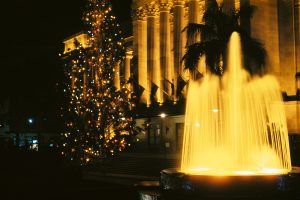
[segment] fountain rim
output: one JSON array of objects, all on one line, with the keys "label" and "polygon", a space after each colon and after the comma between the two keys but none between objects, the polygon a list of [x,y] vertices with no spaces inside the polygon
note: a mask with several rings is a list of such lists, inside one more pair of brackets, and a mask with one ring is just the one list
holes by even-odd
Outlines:
[{"label": "fountain rim", "polygon": [[291,170],[286,173],[267,174],[195,174],[184,172],[181,171],[180,168],[172,168],[164,169],[159,173],[163,174],[174,175],[192,177],[217,177],[215,178],[220,177],[281,177],[288,176],[292,174],[300,174],[300,167],[293,167]]},{"label": "fountain rim", "polygon": [[212,175],[192,175],[181,172],[175,168],[161,170],[160,183],[160,187],[165,197],[171,197],[168,199],[173,199],[179,196],[182,199],[193,199],[205,197],[227,199],[236,199],[237,197],[240,199],[255,199],[258,197],[262,197],[268,199],[286,199],[287,197],[294,200],[296,196],[299,197],[300,175],[300,167],[293,168],[289,174],[258,176],[223,176],[223,177]]}]

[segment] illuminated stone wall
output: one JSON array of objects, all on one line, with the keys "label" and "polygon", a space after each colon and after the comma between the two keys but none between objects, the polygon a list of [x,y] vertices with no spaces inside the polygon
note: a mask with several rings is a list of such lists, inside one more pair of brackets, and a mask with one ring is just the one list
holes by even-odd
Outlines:
[{"label": "illuminated stone wall", "polygon": [[[176,80],[178,76],[184,74],[180,61],[184,53],[184,47],[186,43],[186,36],[180,32],[189,22],[197,23],[201,23],[206,4],[208,0],[133,0],[133,15],[143,16],[138,18],[133,18],[133,24],[140,23],[144,23],[145,30],[140,30],[134,29],[134,41],[141,41],[141,38],[147,38],[146,45],[137,43],[132,52],[140,52],[135,54],[138,58],[138,71],[144,71],[138,77],[140,85],[145,86],[144,99],[144,103],[150,104],[150,93],[151,81],[160,87],[156,95],[159,102],[163,102],[168,99],[176,100],[176,98],[172,93],[169,82],[174,83],[176,89]],[[300,71],[300,6],[300,0],[283,0],[273,1],[251,0],[218,0],[218,4],[223,4],[223,7],[226,12],[230,12],[234,6],[237,10],[242,4],[248,4],[256,6],[256,10],[252,19],[251,19],[249,28],[251,35],[261,41],[267,50],[267,65],[268,71],[279,79],[282,89],[289,95],[295,95],[298,88],[295,76],[296,73]],[[300,109],[297,103],[288,102],[287,109],[288,121],[289,129],[293,132],[300,132],[298,118]],[[201,38],[196,37],[192,41],[188,41],[188,43],[196,41]],[[204,72],[203,66],[199,66],[199,71]],[[189,76],[184,76],[187,80]],[[144,22],[137,22],[140,20]]]},{"label": "illuminated stone wall", "polygon": [[300,122],[299,124],[300,118],[300,102],[298,101],[293,101],[291,102],[286,102],[285,106],[286,108],[287,119],[287,123],[289,131],[289,133],[299,133],[300,135]]},{"label": "illuminated stone wall", "polygon": [[87,43],[88,41],[87,34],[86,34],[82,32],[79,33],[68,38],[63,41],[64,45],[64,53],[62,54],[66,54],[76,49],[76,47],[74,43],[76,39],[81,45],[82,43],[83,48],[87,48],[88,47],[88,43]]},{"label": "illuminated stone wall", "polygon": [[[137,59],[137,75],[139,84],[145,88],[142,98],[142,102],[148,105],[151,103],[150,96],[152,82],[159,87],[155,95],[158,102],[162,103],[168,99],[176,101],[176,97],[172,91],[171,83],[174,84],[173,90],[177,87],[177,79],[180,75],[186,80],[190,77],[183,72],[183,67],[180,62],[185,50],[184,49],[186,42],[191,43],[201,39],[197,36],[191,41],[186,41],[186,36],[181,31],[189,22],[196,23],[201,23],[205,8],[208,0],[133,0],[132,8],[134,30],[133,31],[133,54]],[[283,91],[290,96],[295,95],[299,86],[296,81],[296,73],[300,71],[300,0],[280,0],[276,1],[248,0],[217,0],[218,3],[223,5],[225,12],[231,12],[234,6],[237,10],[244,4],[248,4],[256,6],[256,10],[249,24],[246,25],[252,36],[262,42],[267,51],[267,68],[269,72],[277,77],[280,82]],[[291,132],[300,132],[300,122],[296,116],[300,116],[300,109],[297,102],[288,102],[286,111],[288,118],[288,125]],[[198,71],[205,73],[205,68],[201,59]]]},{"label": "illuminated stone wall", "polygon": [[[280,73],[278,77],[280,81],[281,85],[283,91],[287,92],[288,95],[296,95],[297,89],[299,89],[299,84],[297,84],[296,73],[299,72],[300,46],[299,39],[300,35],[299,26],[300,23],[299,18],[299,0],[278,0],[278,9],[279,31],[279,39],[280,69]],[[293,101],[291,102],[286,102],[286,108],[287,120],[289,132],[294,133],[300,133],[300,106],[299,102]]]},{"label": "illuminated stone wall", "polygon": [[[177,78],[180,76],[184,76],[181,60],[184,54],[186,41],[186,35],[180,31],[190,22],[197,23],[201,23],[204,10],[205,0],[134,0],[132,5],[133,27],[133,35],[134,39],[133,50],[133,55],[137,60],[137,71],[138,83],[145,89],[142,96],[142,102],[148,105],[151,104],[150,98],[151,92],[151,87],[155,84],[158,88],[154,95],[159,103],[162,103],[168,100],[176,101],[177,99],[175,95],[177,84]],[[186,75],[184,78],[189,79]]]},{"label": "illuminated stone wall", "polygon": [[[176,92],[177,87],[177,80],[180,75],[185,80],[189,80],[189,74],[184,72],[181,60],[185,52],[185,45],[196,42],[200,40],[200,35],[196,36],[189,41],[186,41],[186,34],[181,32],[188,23],[201,23],[208,0],[133,0],[132,7],[133,39],[133,56],[136,60],[136,69],[134,69],[138,84],[143,87],[144,91],[141,97],[141,102],[150,105],[151,101],[150,97],[151,93],[151,89],[155,84],[158,88],[154,95],[157,102],[162,103],[168,100],[177,101]],[[240,0],[218,0],[218,4],[223,4],[224,8],[227,12],[231,12],[233,7],[240,8]],[[202,73],[206,72],[204,60],[201,58],[198,69]]]},{"label": "illuminated stone wall", "polygon": [[250,0],[250,4],[256,6],[256,10],[251,21],[250,30],[253,37],[258,39],[262,42],[264,46],[267,51],[267,65],[269,72],[275,75],[280,75],[280,68],[279,45],[279,39],[278,16],[278,8],[277,1]]},{"label": "illuminated stone wall", "polygon": [[296,67],[295,58],[295,32],[293,22],[294,24],[293,10],[294,6],[292,0],[282,0],[278,2],[278,16],[279,24],[279,43],[280,49],[279,47],[280,59],[280,74],[278,77],[280,81],[282,89],[287,92],[288,95],[296,95],[296,82],[295,75],[297,71]]},{"label": "illuminated stone wall", "polygon": [[[185,46],[187,42],[190,43],[200,40],[200,36],[195,36],[192,41],[186,41],[186,35],[180,31],[190,22],[195,23],[201,23],[205,8],[208,0],[133,0],[132,9],[133,36],[125,39],[127,49],[125,61],[116,67],[115,85],[119,89],[121,81],[127,81],[134,74],[137,79],[136,81],[145,89],[141,98],[141,102],[149,105],[151,104],[150,95],[153,84],[157,85],[158,89],[154,95],[157,102],[162,103],[168,100],[177,101],[175,94],[177,83],[177,79],[180,75],[187,81],[189,77],[188,73],[184,73],[181,59],[185,52]],[[223,3],[224,9],[229,12],[233,7],[238,8],[243,4],[250,4],[257,7],[253,17],[250,22],[249,27],[252,36],[261,41],[264,45],[268,53],[267,64],[269,72],[276,75],[281,84],[282,90],[290,96],[295,95],[300,86],[300,79],[297,84],[295,74],[300,71],[300,0],[280,0],[276,1],[248,0],[217,0],[219,4]],[[300,132],[300,112],[299,103],[295,102],[288,102],[286,105],[286,110],[288,121],[288,127],[291,132]],[[74,49],[74,38],[87,47],[87,38],[86,34],[80,33],[69,38],[64,41],[65,47],[64,54],[66,54]],[[200,60],[199,71],[205,73],[206,69],[203,60]],[[132,85],[127,84],[128,88],[132,90]],[[133,59],[136,59],[136,64],[132,65]],[[123,78],[120,80],[120,74]]]}]

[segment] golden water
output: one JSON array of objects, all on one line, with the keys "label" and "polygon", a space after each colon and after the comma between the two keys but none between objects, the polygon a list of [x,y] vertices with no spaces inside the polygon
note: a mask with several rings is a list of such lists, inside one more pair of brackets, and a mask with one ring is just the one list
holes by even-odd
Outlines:
[{"label": "golden water", "polygon": [[270,75],[266,75],[262,77],[251,77],[242,67],[242,63],[240,38],[237,33],[233,33],[229,43],[229,58],[227,70],[222,78],[212,75],[207,75],[200,81],[191,81],[188,90],[182,158],[181,171],[185,173],[201,175],[253,175],[286,174],[291,170],[288,136],[284,106],[281,95],[280,87],[276,79]]}]

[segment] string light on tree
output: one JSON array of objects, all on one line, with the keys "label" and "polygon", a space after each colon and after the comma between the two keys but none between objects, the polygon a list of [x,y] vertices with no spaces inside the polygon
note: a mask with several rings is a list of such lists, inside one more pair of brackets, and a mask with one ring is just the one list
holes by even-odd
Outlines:
[{"label": "string light on tree", "polygon": [[68,61],[65,66],[66,82],[66,87],[65,92],[68,100],[66,116],[66,134],[64,134],[65,145],[63,145],[62,155],[81,163],[87,163],[98,160],[102,160],[109,156],[114,155],[129,146],[132,138],[137,132],[133,115],[133,103],[134,99],[129,99],[129,93],[126,87],[122,87],[118,91],[114,85],[114,67],[116,63],[123,60],[125,51],[123,43],[122,33],[119,26],[116,22],[115,16],[113,16],[111,3],[107,0],[87,0],[86,8],[82,18],[88,38],[88,48],[84,48],[83,45],[75,41],[76,49],[70,53]]}]

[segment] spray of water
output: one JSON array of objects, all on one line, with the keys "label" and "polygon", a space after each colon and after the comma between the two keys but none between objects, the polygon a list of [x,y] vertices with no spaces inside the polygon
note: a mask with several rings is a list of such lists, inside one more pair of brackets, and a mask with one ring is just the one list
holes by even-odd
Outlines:
[{"label": "spray of water", "polygon": [[200,81],[192,81],[189,86],[187,99],[185,123],[181,171],[188,174],[209,175],[253,175],[286,174],[291,170],[291,163],[289,149],[288,134],[285,113],[279,85],[276,79],[270,75],[266,75],[262,77],[252,77],[242,68],[241,45],[238,33],[233,33],[229,43],[229,58],[227,70],[222,78],[212,75],[207,75]]}]

